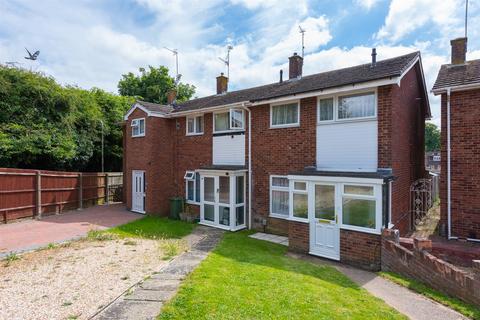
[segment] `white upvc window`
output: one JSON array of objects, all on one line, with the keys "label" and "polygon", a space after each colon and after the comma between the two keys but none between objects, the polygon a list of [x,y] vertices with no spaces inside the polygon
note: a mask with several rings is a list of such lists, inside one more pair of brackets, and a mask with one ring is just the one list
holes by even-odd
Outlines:
[{"label": "white upvc window", "polygon": [[240,109],[229,109],[231,110],[220,112],[215,112],[213,115],[213,123],[214,133],[218,133],[234,131],[244,130],[244,125],[245,121],[244,110]]},{"label": "white upvc window", "polygon": [[187,125],[186,126],[186,135],[199,135],[203,134],[204,130],[204,119],[203,115],[199,115],[197,116],[190,116],[186,118]]},{"label": "white upvc window", "polygon": [[279,128],[288,127],[299,126],[300,122],[300,105],[298,101],[290,103],[275,105],[270,105],[270,128]]},{"label": "white upvc window", "polygon": [[382,212],[382,206],[380,185],[343,184],[341,204],[342,204],[342,211],[341,228],[372,233],[379,233],[382,225],[382,218],[380,213]]},{"label": "white upvc window", "polygon": [[282,176],[272,175],[270,178],[270,215],[276,217],[285,218],[289,218],[289,209],[290,205],[289,196],[289,181],[286,176]]},{"label": "white upvc window", "polygon": [[291,193],[290,201],[290,219],[293,220],[308,221],[308,193],[307,182],[303,181],[290,181],[290,195]]},{"label": "white upvc window", "polygon": [[186,184],[186,197],[187,203],[198,204],[200,203],[200,174],[193,171],[187,171],[184,177]]},{"label": "white upvc window", "polygon": [[132,133],[132,137],[141,137],[145,136],[145,118],[137,118],[139,119],[134,119],[131,121]]},{"label": "white upvc window", "polygon": [[377,96],[376,91],[367,91],[358,93],[343,95],[319,97],[318,100],[317,115],[317,122],[320,124],[332,122],[350,121],[361,120],[375,119],[377,115]]}]

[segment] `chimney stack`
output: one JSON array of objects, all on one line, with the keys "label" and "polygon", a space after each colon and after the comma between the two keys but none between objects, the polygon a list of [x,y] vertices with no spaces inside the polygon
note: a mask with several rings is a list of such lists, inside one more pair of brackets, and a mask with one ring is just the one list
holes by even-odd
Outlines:
[{"label": "chimney stack", "polygon": [[225,75],[224,77],[224,73],[220,73],[222,74],[216,78],[217,80],[217,94],[222,94],[228,91],[228,79]]},{"label": "chimney stack", "polygon": [[459,64],[463,64],[466,62],[467,42],[467,37],[461,37],[463,38],[458,38],[451,40],[451,64],[454,65]]},{"label": "chimney stack", "polygon": [[374,66],[376,65],[376,58],[377,54],[376,52],[376,48],[372,48],[372,54],[371,52],[372,61],[371,63],[373,67]]},{"label": "chimney stack", "polygon": [[175,88],[171,89],[167,92],[167,104],[170,105],[174,104],[176,100],[177,92]]},{"label": "chimney stack", "polygon": [[300,56],[295,52],[293,56],[289,57],[289,79],[300,78],[302,75],[303,62],[303,58]]}]

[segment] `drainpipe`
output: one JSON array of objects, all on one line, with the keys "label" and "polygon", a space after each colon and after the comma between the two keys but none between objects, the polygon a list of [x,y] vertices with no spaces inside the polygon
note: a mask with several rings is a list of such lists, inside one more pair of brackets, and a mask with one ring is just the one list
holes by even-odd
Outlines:
[{"label": "drainpipe", "polygon": [[248,229],[251,229],[251,216],[252,218],[251,210],[251,206],[252,202],[251,198],[252,194],[252,167],[251,162],[252,164],[251,155],[251,111],[248,107],[247,108],[245,103],[242,104],[242,109],[248,112]]},{"label": "drainpipe", "polygon": [[452,237],[451,230],[451,127],[451,121],[450,117],[451,113],[451,103],[450,105],[451,88],[447,88],[447,225],[448,239],[457,239],[457,237]]}]

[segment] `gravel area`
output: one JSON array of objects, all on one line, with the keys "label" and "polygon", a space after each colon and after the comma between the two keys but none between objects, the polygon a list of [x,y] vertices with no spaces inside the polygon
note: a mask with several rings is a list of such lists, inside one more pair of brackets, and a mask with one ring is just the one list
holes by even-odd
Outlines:
[{"label": "gravel area", "polygon": [[55,248],[47,249],[22,255],[19,260],[12,261],[8,264],[4,261],[0,261],[0,319],[20,319],[24,320],[33,319],[87,319],[104,306],[117,297],[135,283],[159,271],[167,263],[164,259],[162,240],[128,239],[117,239],[104,241],[92,241],[84,240],[70,243]]}]

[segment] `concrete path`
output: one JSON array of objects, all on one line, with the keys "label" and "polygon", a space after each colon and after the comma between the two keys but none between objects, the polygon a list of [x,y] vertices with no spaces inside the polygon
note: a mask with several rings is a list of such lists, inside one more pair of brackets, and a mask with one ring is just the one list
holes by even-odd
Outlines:
[{"label": "concrete path", "polygon": [[164,303],[171,299],[177,291],[183,279],[191,272],[207,257],[209,252],[216,246],[222,237],[223,231],[214,228],[203,226],[198,226],[193,233],[185,238],[189,244],[190,250],[174,259],[158,273],[154,275],[150,278],[137,284],[98,313],[90,318],[97,320],[140,320],[155,319],[159,313]]},{"label": "concrete path", "polygon": [[12,252],[23,252],[33,250],[47,245],[50,243],[58,243],[79,238],[86,235],[90,230],[95,229],[101,230],[129,222],[143,217],[143,215],[138,214],[127,211],[123,204],[93,206],[82,210],[69,211],[59,215],[47,216],[39,220],[28,220],[0,225],[0,258]]},{"label": "concrete path", "polygon": [[388,304],[403,314],[414,320],[447,320],[468,319],[459,313],[438,303],[412,291],[404,287],[398,285],[386,279],[381,277],[374,273],[348,266],[328,260],[305,255],[289,254],[293,257],[312,262],[316,264],[327,264],[332,266],[347,276],[359,285],[368,291],[373,295],[383,300]]}]

